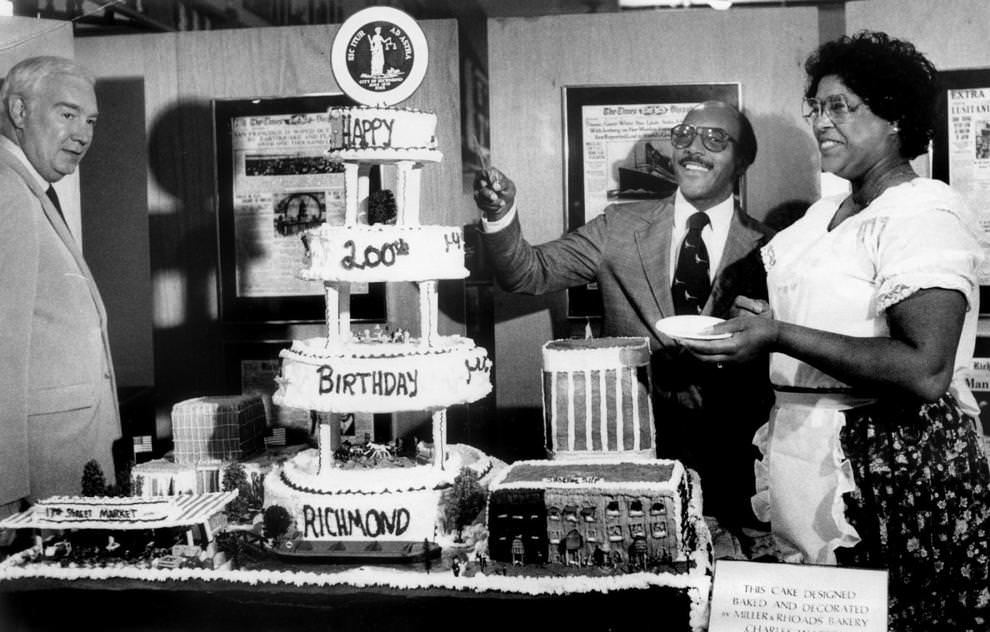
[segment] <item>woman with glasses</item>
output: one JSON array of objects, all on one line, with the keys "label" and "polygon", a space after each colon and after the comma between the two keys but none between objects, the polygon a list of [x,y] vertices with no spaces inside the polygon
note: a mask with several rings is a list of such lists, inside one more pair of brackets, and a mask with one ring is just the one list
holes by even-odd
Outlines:
[{"label": "woman with glasses", "polygon": [[768,276],[769,304],[740,298],[736,305],[751,313],[720,324],[715,331],[733,333],[723,341],[682,343],[706,361],[729,363],[771,350],[771,378],[778,395],[770,422],[753,439],[762,452],[754,510],[768,520],[785,561],[878,568],[889,570],[890,630],[990,630],[990,474],[977,421],[979,409],[963,378],[971,364],[979,310],[977,269],[982,259],[976,218],[948,185],[916,175],[908,161],[924,153],[932,136],[938,87],[935,67],[911,44],[880,33],[865,32],[822,45],[806,62],[808,85],[803,108],[819,147],[822,169],[849,180],[851,192],[821,200],[761,250]]}]

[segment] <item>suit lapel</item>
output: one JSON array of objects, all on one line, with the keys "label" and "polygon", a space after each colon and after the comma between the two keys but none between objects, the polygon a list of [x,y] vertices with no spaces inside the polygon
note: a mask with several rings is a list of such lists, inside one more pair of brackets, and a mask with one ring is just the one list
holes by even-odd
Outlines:
[{"label": "suit lapel", "polygon": [[671,274],[669,267],[669,255],[671,244],[671,235],[673,227],[673,207],[671,201],[664,201],[657,207],[655,220],[636,232],[634,237],[646,278],[655,301],[662,317],[674,315],[674,308],[670,292]]},{"label": "suit lapel", "polygon": [[86,263],[80,246],[69,230],[67,225],[51,201],[46,194],[45,190],[17,158],[4,148],[0,146],[0,160],[13,169],[24,181],[30,190],[37,198],[46,218],[82,273],[88,281],[93,298],[101,317],[101,321],[105,322],[106,315],[102,300],[93,280],[93,276]]},{"label": "suit lapel", "polygon": [[744,257],[756,247],[763,236],[760,232],[752,229],[745,225],[741,219],[742,210],[736,205],[731,221],[724,250],[715,275],[715,280],[711,293],[702,313],[706,315],[711,315],[717,302],[723,291],[723,271],[726,266],[727,262],[734,262]]},{"label": "suit lapel", "polygon": [[752,251],[763,237],[762,233],[747,226],[742,222],[741,217],[742,212],[740,208],[736,207],[731,221],[726,243],[716,274],[720,276],[726,262],[738,260]]}]

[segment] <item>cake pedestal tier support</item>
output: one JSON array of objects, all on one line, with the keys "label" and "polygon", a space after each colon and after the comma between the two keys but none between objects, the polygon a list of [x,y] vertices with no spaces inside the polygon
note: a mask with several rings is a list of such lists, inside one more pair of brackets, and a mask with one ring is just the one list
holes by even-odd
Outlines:
[{"label": "cake pedestal tier support", "polygon": [[446,470],[447,448],[447,412],[445,408],[432,413],[433,462],[434,467],[439,470]]},{"label": "cake pedestal tier support", "polygon": [[350,321],[350,283],[329,282],[324,282],[325,308],[328,347],[347,342],[351,338]]},{"label": "cake pedestal tier support", "polygon": [[328,476],[335,467],[334,454],[341,444],[340,423],[342,415],[338,413],[318,413],[312,410],[311,413],[318,422],[319,476]]},{"label": "cake pedestal tier support", "polygon": [[[395,198],[397,215],[396,220],[397,225],[416,226],[420,224],[421,177],[422,165],[416,161],[402,160],[390,165],[380,164],[381,185],[383,189],[392,189]],[[365,162],[344,161],[345,189],[345,225],[368,224],[368,200],[370,193],[370,172],[376,165]]]},{"label": "cake pedestal tier support", "polygon": [[439,336],[438,329],[438,284],[436,280],[418,282],[419,298],[420,337],[427,346],[433,346]]},{"label": "cake pedestal tier support", "polygon": [[421,166],[417,163],[410,161],[400,161],[395,164],[395,194],[397,210],[397,223],[401,225],[414,226],[419,225]]},{"label": "cake pedestal tier support", "polygon": [[367,204],[369,193],[369,180],[371,165],[354,162],[344,162],[345,188],[345,225],[367,224]]}]

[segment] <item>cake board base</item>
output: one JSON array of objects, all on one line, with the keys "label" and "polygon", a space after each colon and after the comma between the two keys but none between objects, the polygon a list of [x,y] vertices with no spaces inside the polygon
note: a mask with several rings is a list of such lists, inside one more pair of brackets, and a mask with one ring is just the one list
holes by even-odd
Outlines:
[{"label": "cake board base", "polygon": [[215,632],[221,630],[367,632],[371,630],[439,632],[534,630],[553,620],[555,628],[586,631],[641,632],[646,629],[662,632],[686,632],[692,629],[686,622],[691,599],[683,592],[656,587],[599,593],[558,594],[553,596],[443,589],[397,589],[386,587],[253,585],[216,581],[153,582],[124,579],[65,581],[38,579],[23,579],[11,582],[0,582],[0,629],[18,631],[88,629],[80,623],[81,617],[90,619],[89,630],[155,632]]},{"label": "cake board base", "polygon": [[299,562],[339,563],[370,562],[383,562],[410,563],[439,558],[443,549],[437,544],[429,542],[389,541],[330,541],[290,540],[273,549],[273,554],[284,561]]}]

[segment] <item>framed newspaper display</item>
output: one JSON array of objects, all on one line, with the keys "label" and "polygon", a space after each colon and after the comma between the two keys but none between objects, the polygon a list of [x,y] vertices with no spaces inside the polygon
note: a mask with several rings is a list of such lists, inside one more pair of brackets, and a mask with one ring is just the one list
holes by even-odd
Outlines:
[{"label": "framed newspaper display", "polygon": [[940,72],[942,88],[936,121],[936,131],[932,146],[932,176],[949,184],[966,200],[972,210],[977,213],[981,226],[986,258],[980,272],[980,312],[984,315],[990,314],[990,203],[990,101],[990,69],[964,69]]},{"label": "framed newspaper display", "polygon": [[[324,287],[320,282],[300,279],[296,273],[303,267],[304,247],[301,233],[325,222],[332,225],[344,223],[344,165],[330,161],[324,154],[329,145],[328,107],[353,103],[344,95],[311,95],[299,97],[213,101],[218,193],[218,281],[222,322],[319,322],[325,319]],[[385,288],[383,283],[351,285],[351,319],[357,321],[384,321],[386,316]]]},{"label": "framed newspaper display", "polygon": [[[647,199],[659,200],[673,194],[676,186],[671,159],[670,128],[679,123],[690,108],[706,100],[720,100],[740,108],[741,88],[739,83],[709,83],[701,84],[569,86],[563,88],[566,230],[578,228],[600,214],[607,206]],[[600,293],[595,283],[568,289],[568,317],[582,319],[599,318],[602,313]]]}]

